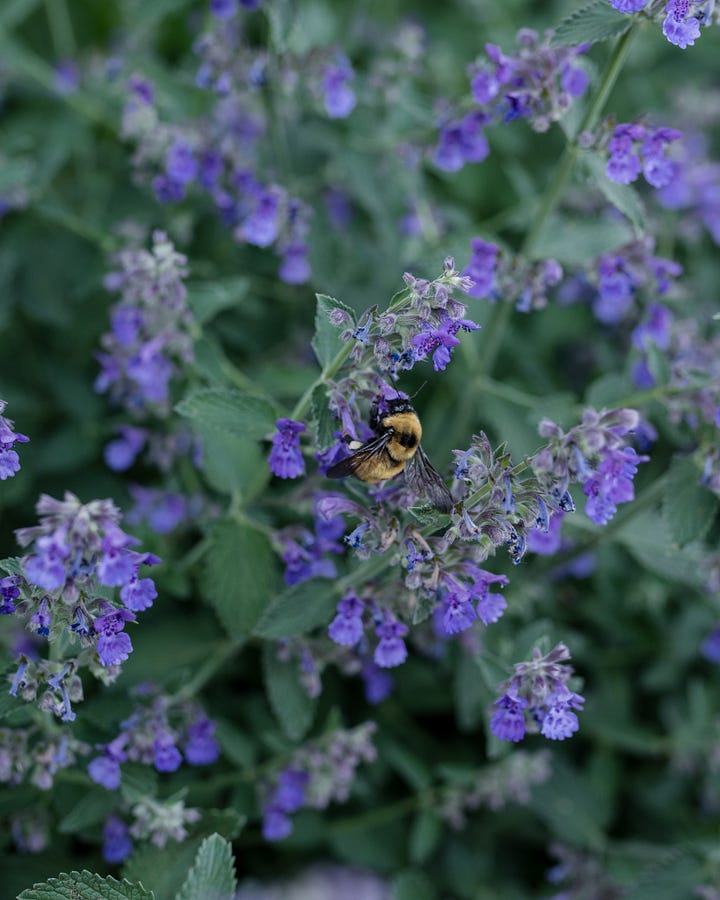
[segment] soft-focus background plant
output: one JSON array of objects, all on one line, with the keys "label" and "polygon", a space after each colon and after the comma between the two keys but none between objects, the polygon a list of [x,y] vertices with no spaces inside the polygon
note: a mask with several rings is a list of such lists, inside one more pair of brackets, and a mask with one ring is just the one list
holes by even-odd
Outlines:
[{"label": "soft-focus background plant", "polygon": [[[0,474],[0,643],[6,689],[0,697],[0,894],[61,897],[71,884],[109,896],[168,898],[240,897],[551,898],[720,898],[720,599],[717,499],[720,494],[720,334],[718,280],[720,233],[720,32],[713,3],[645,0],[345,3],[278,0],[5,0],[0,9]],[[397,479],[380,488],[323,476],[354,440],[367,441],[370,404],[391,402],[399,391],[411,396],[423,424],[423,448],[454,494],[449,518]]]}]

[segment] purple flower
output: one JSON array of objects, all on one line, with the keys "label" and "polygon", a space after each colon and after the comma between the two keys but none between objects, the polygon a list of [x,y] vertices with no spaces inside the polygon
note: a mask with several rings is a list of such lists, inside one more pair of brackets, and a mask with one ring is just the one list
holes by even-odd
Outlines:
[{"label": "purple flower", "polygon": [[199,165],[193,148],[185,140],[176,139],[168,149],[166,160],[166,171],[169,178],[174,182],[184,185],[188,184],[195,180],[198,174]]},{"label": "purple flower", "polygon": [[501,740],[516,742],[522,740],[525,734],[525,722],[523,710],[527,708],[527,701],[521,697],[515,697],[505,694],[494,703],[495,711],[490,721],[490,731]]},{"label": "purple flower", "polygon": [[548,526],[544,531],[537,527],[532,529],[528,535],[528,550],[539,555],[552,555],[556,553],[560,550],[562,544],[561,531],[561,525],[563,516],[563,512],[555,512],[549,520]]},{"label": "purple flower", "polygon": [[156,735],[153,745],[153,763],[157,771],[162,772],[172,772],[177,770],[182,762],[182,755],[175,745],[172,736],[168,733],[164,731],[159,731]]},{"label": "purple flower", "polygon": [[114,525],[106,530],[106,534],[102,541],[102,554],[97,564],[97,574],[100,584],[107,586],[120,586],[128,583],[136,573],[136,565],[132,552],[127,549],[128,545],[137,544],[137,540],[127,535]]},{"label": "purple flower", "polygon": [[632,331],[632,340],[635,347],[642,351],[647,350],[650,343],[654,343],[659,348],[663,350],[668,349],[670,341],[670,329],[672,322],[672,315],[667,308],[657,303],[650,303],[647,312],[647,318]]},{"label": "purple flower", "polygon": [[239,230],[238,235],[248,243],[260,247],[270,246],[277,238],[279,229],[279,214],[282,195],[280,189],[271,187],[267,189],[259,188],[256,193],[255,206],[252,212],[246,217]]},{"label": "purple flower", "polygon": [[648,0],[610,0],[611,6],[622,13],[634,13],[640,11],[647,4]]},{"label": "purple flower", "polygon": [[620,449],[606,449],[595,473],[583,483],[583,490],[588,498],[585,511],[590,519],[600,525],[607,524],[616,512],[616,504],[631,501],[634,497],[633,478],[637,471],[637,464],[649,460],[649,456],[639,456],[631,446]]},{"label": "purple flower", "polygon": [[220,754],[220,747],[214,736],[216,724],[205,716],[200,716],[189,724],[187,731],[187,742],[183,749],[187,762],[192,765],[209,765],[215,762]]},{"label": "purple flower", "polygon": [[385,621],[376,628],[376,633],[381,639],[375,650],[374,657],[374,662],[382,668],[389,668],[401,665],[407,658],[407,647],[402,639],[408,632],[408,628],[400,622],[387,616]]},{"label": "purple flower", "polygon": [[589,79],[584,69],[574,66],[568,66],[562,71],[561,78],[561,87],[569,94],[574,97],[579,97],[585,92],[589,84]]},{"label": "purple flower", "polygon": [[462,274],[472,279],[474,283],[468,292],[469,296],[481,299],[488,297],[494,299],[493,294],[494,290],[499,249],[497,245],[475,237],[471,242],[472,255],[467,267],[463,270]]},{"label": "purple flower", "polygon": [[700,37],[700,23],[697,17],[689,16],[689,0],[670,0],[666,4],[665,10],[666,14],[663,24],[663,33],[669,42],[683,49],[694,45],[695,40]]},{"label": "purple flower", "polygon": [[8,615],[15,613],[15,600],[20,597],[20,591],[18,585],[20,582],[20,576],[6,576],[0,580],[0,614]]},{"label": "purple flower", "polygon": [[340,600],[337,607],[337,614],[329,626],[328,631],[330,638],[336,643],[347,646],[353,646],[362,638],[364,631],[362,619],[362,614],[364,610],[364,605],[361,600],[354,595],[350,595]]},{"label": "purple flower", "polygon": [[345,57],[339,59],[337,64],[325,66],[323,84],[325,110],[330,118],[345,118],[351,113],[356,104],[355,94],[348,84],[355,76],[352,67]]},{"label": "purple flower", "polygon": [[282,770],[279,775],[277,787],[272,796],[271,804],[272,808],[288,813],[296,812],[304,805],[306,789],[309,781],[309,776],[307,772],[292,767]]},{"label": "purple flower", "polygon": [[65,560],[70,556],[70,549],[66,542],[66,533],[64,529],[60,528],[50,534],[39,537],[35,544],[35,553],[24,560],[22,566],[24,574],[29,582],[51,592],[64,585],[67,576]]},{"label": "purple flower", "polygon": [[222,20],[228,20],[234,16],[237,10],[237,0],[210,0],[210,10],[213,16]]},{"label": "purple flower", "polygon": [[278,273],[281,280],[288,284],[297,285],[306,283],[311,277],[311,269],[308,257],[308,247],[306,243],[298,241],[285,246],[282,252],[282,261]]},{"label": "purple flower", "polygon": [[370,660],[366,660],[361,671],[361,675],[364,681],[365,697],[368,703],[375,705],[380,703],[384,700],[391,694],[395,684],[393,677]]},{"label": "purple flower", "polygon": [[716,664],[720,665],[720,627],[715,627],[706,637],[703,641],[700,648],[701,654],[708,660]]},{"label": "purple flower", "polygon": [[129,835],[129,828],[118,816],[110,815],[106,820],[103,830],[103,857],[108,863],[115,864],[122,862],[132,851],[133,845]]},{"label": "purple flower", "polygon": [[97,650],[100,661],[103,666],[111,666],[116,665],[128,659],[133,648],[129,636],[123,632],[120,633],[100,636],[97,643]]},{"label": "purple flower", "polygon": [[436,165],[444,171],[453,172],[460,170],[466,163],[481,162],[489,155],[489,146],[482,127],[487,123],[487,116],[480,112],[472,112],[461,120],[445,126],[440,130],[439,140],[433,158]]},{"label": "purple flower", "polygon": [[572,736],[579,728],[578,718],[572,709],[581,709],[585,699],[563,687],[546,699],[547,708],[542,718],[541,733],[547,738],[553,740],[563,740]]},{"label": "purple flower", "polygon": [[135,612],[143,611],[151,607],[155,598],[157,597],[157,590],[152,579],[148,578],[139,579],[136,575],[120,589],[120,597],[126,607]]},{"label": "purple flower", "polygon": [[450,635],[459,633],[470,628],[477,619],[477,614],[469,598],[468,593],[458,586],[453,590],[449,591],[443,601],[443,608],[441,622],[445,634]]},{"label": "purple flower", "polygon": [[104,447],[104,456],[106,464],[115,471],[125,471],[133,465],[138,454],[144,448],[147,438],[147,433],[145,429],[129,426],[121,426],[118,430],[120,435]]},{"label": "purple flower", "polygon": [[428,325],[412,339],[412,345],[417,359],[423,359],[431,352],[433,356],[433,366],[435,371],[444,371],[450,360],[451,350],[459,344],[459,339],[455,336],[460,329],[467,331],[477,330],[481,327],[469,320],[463,319],[453,319],[443,313],[440,323],[437,327]]},{"label": "purple flower", "polygon": [[56,90],[63,95],[69,95],[76,92],[80,83],[80,71],[76,62],[71,59],[65,59],[58,62],[54,69],[54,85]]},{"label": "purple flower", "polygon": [[266,841],[276,841],[283,840],[291,834],[293,829],[292,821],[287,814],[271,807],[264,810],[263,817],[262,834]]},{"label": "purple flower", "polygon": [[300,446],[300,434],[306,430],[306,426],[302,423],[294,421],[288,418],[281,418],[276,421],[277,432],[272,439],[273,444],[268,461],[271,472],[282,479],[297,478],[305,473],[305,465]]},{"label": "purple flower", "polygon": [[97,757],[90,762],[88,766],[88,774],[93,781],[109,790],[116,790],[119,788],[121,779],[121,771],[119,762],[115,759],[105,755]]}]

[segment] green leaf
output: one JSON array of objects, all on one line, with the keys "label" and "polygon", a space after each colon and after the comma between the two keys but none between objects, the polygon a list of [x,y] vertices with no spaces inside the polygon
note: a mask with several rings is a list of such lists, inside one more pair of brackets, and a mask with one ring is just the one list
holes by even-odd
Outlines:
[{"label": "green leaf", "polygon": [[313,392],[312,397],[311,415],[319,449],[323,450],[331,446],[334,442],[334,432],[337,428],[338,423],[329,410],[326,386],[319,384]]},{"label": "green leaf", "polygon": [[667,852],[664,858],[647,866],[645,870],[623,895],[623,900],[674,900],[681,897],[691,897],[695,895],[695,888],[707,878],[705,867],[696,854],[685,848],[673,848]]},{"label": "green leaf", "polygon": [[315,321],[315,334],[312,340],[312,347],[320,365],[323,369],[329,365],[340,351],[345,347],[345,342],[340,339],[341,329],[330,323],[329,316],[333,309],[340,309],[350,314],[354,323],[355,317],[354,311],[340,301],[323,294],[316,294],[317,303]]},{"label": "green leaf", "polygon": [[625,33],[631,26],[633,21],[631,17],[614,10],[606,0],[594,0],[596,1],[573,12],[559,23],[552,38],[551,45],[555,47],[573,46],[583,43],[593,43],[607,40]]},{"label": "green leaf", "polygon": [[206,555],[205,578],[206,595],[226,630],[232,638],[244,637],[252,631],[263,611],[277,592],[276,559],[269,540],[264,534],[245,524],[231,519],[224,519],[215,523],[211,533],[211,547]]},{"label": "green leaf", "polygon": [[149,845],[136,850],[128,859],[123,868],[123,875],[132,880],[140,881],[151,888],[158,900],[174,898],[186,880],[189,871],[194,864],[197,853],[205,838],[216,832],[231,840],[237,837],[245,821],[244,817],[239,815],[233,810],[208,810],[203,813],[202,820],[193,826],[193,831],[181,844],[171,840],[163,849]]},{"label": "green leaf", "polygon": [[417,600],[413,613],[413,618],[412,622],[415,626],[428,619],[433,612],[436,604],[436,598],[432,595],[421,595]]},{"label": "green leaf", "polygon": [[311,580],[287,590],[265,609],[253,632],[255,636],[271,639],[278,639],[300,635],[320,626],[327,626],[333,617],[337,601],[337,594],[334,583]]},{"label": "green leaf", "polygon": [[555,754],[553,761],[553,773],[549,780],[533,787],[530,805],[541,819],[546,822],[555,838],[567,842],[574,847],[597,849],[603,845],[603,829],[612,811],[600,793],[584,774],[565,763]]},{"label": "green leaf", "polygon": [[90,788],[79,801],[61,821],[58,826],[58,831],[63,834],[72,834],[104,820],[116,804],[116,798],[113,792],[100,788]]},{"label": "green leaf", "polygon": [[636,515],[618,529],[615,536],[628,550],[637,559],[650,571],[674,581],[699,587],[704,586],[703,552],[697,545],[686,545],[682,550],[672,544],[666,518],[651,511]]},{"label": "green leaf", "polygon": [[667,481],[662,504],[663,516],[672,541],[676,546],[683,547],[694,541],[700,540],[706,535],[714,520],[718,510],[718,498],[707,489],[699,484],[700,473],[692,459],[685,456],[675,456],[667,473]]},{"label": "green leaf", "polygon": [[103,877],[85,870],[81,872],[62,873],[57,878],[50,878],[45,882],[37,884],[19,894],[17,900],[154,900],[154,894],[146,889],[140,884],[134,884],[124,880],[121,882],[109,876]]},{"label": "green leaf", "polygon": [[310,697],[299,681],[299,664],[297,660],[284,661],[277,658],[277,647],[267,642],[263,648],[263,667],[266,692],[269,703],[283,731],[288,738],[297,742],[303,738],[311,726],[315,714],[316,700]]},{"label": "green leaf", "polygon": [[209,484],[220,493],[228,495],[237,494],[244,503],[257,494],[267,483],[267,465],[263,463],[266,452],[256,440],[248,440],[230,432],[216,432],[211,440],[204,443],[202,461],[202,469]]},{"label": "green leaf", "polygon": [[627,395],[629,388],[627,379],[622,374],[610,372],[597,378],[589,387],[585,396],[585,404],[592,406],[599,410],[604,407],[609,408],[613,407],[618,399]]},{"label": "green leaf", "polygon": [[158,774],[153,768],[139,763],[127,763],[123,765],[120,789],[120,794],[127,803],[134,804],[148,798],[157,796]]},{"label": "green leaf", "polygon": [[237,884],[235,874],[233,854],[230,844],[218,834],[214,834],[203,841],[196,855],[194,864],[175,900],[232,900]]},{"label": "green leaf", "polygon": [[408,508],[408,512],[419,522],[423,525],[435,529],[439,529],[447,526],[449,519],[447,515],[438,511],[435,507],[430,504],[421,504],[423,505],[413,506]]},{"label": "green leaf", "polygon": [[27,709],[27,702],[19,697],[10,695],[9,690],[9,683],[3,678],[0,682],[0,721],[14,713]]},{"label": "green leaf", "polygon": [[437,895],[433,885],[425,874],[419,870],[412,869],[400,873],[394,880],[392,885],[391,900],[434,900]]},{"label": "green leaf", "polygon": [[416,816],[411,827],[409,841],[409,850],[410,860],[417,865],[423,865],[435,850],[443,833],[444,827],[443,821],[432,809],[424,809]]},{"label": "green leaf", "polygon": [[228,431],[246,439],[262,439],[274,430],[277,415],[273,406],[267,399],[231,388],[210,387],[193,390],[176,406],[176,412],[190,419],[198,432],[213,431]]},{"label": "green leaf", "polygon": [[646,213],[644,205],[636,189],[630,185],[614,182],[607,175],[605,169],[605,162],[598,154],[588,153],[583,158],[587,170],[593,183],[598,187],[608,201],[627,218],[632,225],[636,234],[641,234],[645,231]]},{"label": "green leaf", "polygon": [[223,310],[239,306],[247,293],[250,283],[248,278],[242,276],[216,281],[189,283],[188,288],[188,294],[187,299],[195,320],[201,325],[210,321]]}]

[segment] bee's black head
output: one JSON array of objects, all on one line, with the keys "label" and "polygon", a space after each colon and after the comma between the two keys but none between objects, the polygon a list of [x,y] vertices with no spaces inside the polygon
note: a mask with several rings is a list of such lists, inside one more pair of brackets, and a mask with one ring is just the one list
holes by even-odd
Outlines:
[{"label": "bee's black head", "polygon": [[385,401],[386,410],[385,415],[391,415],[406,412],[413,412],[415,411],[409,398],[393,398]]}]

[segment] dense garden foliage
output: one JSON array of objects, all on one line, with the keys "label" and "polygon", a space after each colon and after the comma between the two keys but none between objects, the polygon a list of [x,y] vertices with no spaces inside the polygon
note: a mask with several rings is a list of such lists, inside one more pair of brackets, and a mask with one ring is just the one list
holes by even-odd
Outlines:
[{"label": "dense garden foliage", "polygon": [[0,695],[0,892],[3,898],[366,898],[720,899],[720,559],[717,510],[720,493],[720,107],[718,14],[711,0],[514,0],[359,4],[314,0],[5,0],[0,6],[0,310],[5,351],[0,360],[0,643],[5,690]]}]

